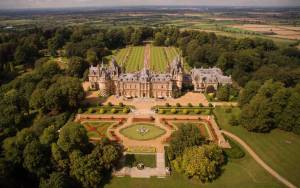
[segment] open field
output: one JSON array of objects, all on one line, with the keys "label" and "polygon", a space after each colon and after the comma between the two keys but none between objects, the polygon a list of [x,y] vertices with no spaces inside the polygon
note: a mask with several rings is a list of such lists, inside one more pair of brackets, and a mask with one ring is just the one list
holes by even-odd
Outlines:
[{"label": "open field", "polygon": [[[274,130],[271,132],[266,134],[260,133],[252,133],[248,131],[242,127],[238,126],[230,126],[228,122],[230,117],[230,113],[225,113],[225,108],[217,107],[215,111],[220,127],[223,129],[233,133],[238,136],[251,146],[260,157],[277,172],[297,186],[300,186],[300,168],[297,167],[300,162],[300,152],[299,148],[300,142],[300,136],[294,134],[289,132],[278,130]],[[240,112],[239,108],[234,108],[231,113],[238,115]]]},{"label": "open field", "polygon": [[296,40],[300,40],[300,27],[283,26],[269,25],[248,24],[243,24],[245,25],[232,25],[233,28],[237,28],[239,29],[252,31],[264,34],[265,33],[270,33],[271,36],[280,38]]}]

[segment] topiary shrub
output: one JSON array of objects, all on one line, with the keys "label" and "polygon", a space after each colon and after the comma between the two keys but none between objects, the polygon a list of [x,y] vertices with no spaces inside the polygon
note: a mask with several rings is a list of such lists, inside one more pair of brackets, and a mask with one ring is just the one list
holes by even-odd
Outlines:
[{"label": "topiary shrub", "polygon": [[171,104],[167,103],[166,102],[165,107],[170,107],[170,105]]},{"label": "topiary shrub", "polygon": [[130,109],[126,107],[126,108],[123,109],[123,113],[129,113],[130,111]]},{"label": "topiary shrub", "polygon": [[176,107],[181,107],[181,104],[180,103],[176,103]]},{"label": "topiary shrub", "polygon": [[198,109],[194,109],[194,113],[197,114],[201,113],[200,112],[200,110]]},{"label": "topiary shrub", "polygon": [[94,113],[96,111],[92,108],[89,108],[88,111],[88,113]]},{"label": "topiary shrub", "polygon": [[210,107],[214,107],[213,106],[210,102],[208,106]]},{"label": "topiary shrub", "polygon": [[120,107],[123,107],[124,105],[121,101],[119,104]]},{"label": "topiary shrub", "polygon": [[188,103],[188,107],[192,107],[194,106],[190,103]]},{"label": "topiary shrub", "polygon": [[199,107],[203,107],[204,105],[201,103],[199,103]]},{"label": "topiary shrub", "polygon": [[113,106],[114,105],[110,102],[109,101],[107,105],[109,106]]},{"label": "topiary shrub", "polygon": [[100,115],[101,114],[107,113],[106,112],[106,110],[102,108],[99,110]]},{"label": "topiary shrub", "polygon": [[115,114],[117,111],[114,107],[113,109],[112,107],[111,112]]},{"label": "topiary shrub", "polygon": [[171,108],[171,113],[176,114],[177,112],[177,111],[174,107],[172,110]]},{"label": "topiary shrub", "polygon": [[184,113],[182,114],[188,114],[189,112],[189,110],[188,109],[184,109],[182,112]]},{"label": "topiary shrub", "polygon": [[82,112],[82,109],[80,107],[77,112],[79,114],[83,113]]},{"label": "topiary shrub", "polygon": [[163,109],[159,109],[158,113],[160,114],[164,114],[165,112],[165,110]]}]

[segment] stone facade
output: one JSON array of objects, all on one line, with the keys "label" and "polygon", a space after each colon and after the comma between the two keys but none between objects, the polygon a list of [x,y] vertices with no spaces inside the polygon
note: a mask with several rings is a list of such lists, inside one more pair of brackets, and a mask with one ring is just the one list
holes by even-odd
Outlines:
[{"label": "stone facade", "polygon": [[179,95],[184,84],[193,84],[194,88],[194,91],[201,92],[205,92],[210,85],[216,90],[219,85],[232,84],[231,77],[224,76],[221,70],[217,68],[203,69],[204,68],[196,69],[192,69],[191,74],[184,74],[181,58],[178,57],[172,62],[167,73],[159,74],[152,72],[144,67],[141,71],[133,73],[124,73],[123,69],[113,59],[108,67],[103,65],[91,66],[89,70],[89,80],[91,89],[98,90],[102,96],[107,96],[111,94],[128,98],[142,97],[151,98],[169,98]]},{"label": "stone facade", "polygon": [[218,90],[216,89],[221,85],[227,85],[227,84],[231,85],[232,83],[232,81],[231,76],[224,76],[222,71],[221,70],[221,69],[214,67],[215,68],[210,68],[206,69],[202,68],[196,69],[197,68],[192,69],[191,74],[192,79],[192,83],[194,87],[194,91],[201,92],[205,92],[207,91],[209,87],[214,90]]},{"label": "stone facade", "polygon": [[99,90],[101,95],[106,96],[112,94],[129,98],[141,97],[154,98],[165,98],[174,97],[176,93],[180,92],[182,88],[183,74],[183,69],[181,61],[178,57],[172,62],[169,73],[161,74],[156,74],[145,68],[139,72],[131,73],[123,73],[122,69],[113,59],[108,68],[103,65],[91,66],[89,72],[89,80],[91,88],[95,90]]}]

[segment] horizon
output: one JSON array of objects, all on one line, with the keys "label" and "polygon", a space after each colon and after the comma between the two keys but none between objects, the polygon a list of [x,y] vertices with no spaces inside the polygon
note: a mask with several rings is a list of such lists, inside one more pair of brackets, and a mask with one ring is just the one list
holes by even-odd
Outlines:
[{"label": "horizon", "polygon": [[296,0],[287,0],[283,1],[279,0],[225,0],[220,2],[219,0],[203,1],[205,0],[186,0],[188,1],[168,0],[163,1],[159,0],[153,0],[151,1],[147,0],[143,1],[135,0],[116,0],[112,2],[107,0],[103,0],[100,2],[96,0],[66,0],[62,1],[50,0],[2,0],[0,3],[0,9],[3,10],[28,9],[61,9],[84,8],[118,8],[123,7],[127,8],[142,7],[155,7],[159,6],[166,7],[238,7],[251,7],[258,8],[260,7],[265,8],[272,7],[276,8],[285,7],[300,7],[300,1]]}]

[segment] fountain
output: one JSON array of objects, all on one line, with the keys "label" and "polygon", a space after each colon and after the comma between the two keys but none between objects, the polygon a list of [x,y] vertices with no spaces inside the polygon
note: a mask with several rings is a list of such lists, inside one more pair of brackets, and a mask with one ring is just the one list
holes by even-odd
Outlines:
[{"label": "fountain", "polygon": [[142,126],[138,128],[137,131],[139,134],[143,136],[149,132],[149,129],[144,127],[145,126]]}]

